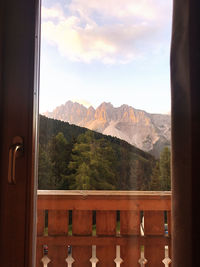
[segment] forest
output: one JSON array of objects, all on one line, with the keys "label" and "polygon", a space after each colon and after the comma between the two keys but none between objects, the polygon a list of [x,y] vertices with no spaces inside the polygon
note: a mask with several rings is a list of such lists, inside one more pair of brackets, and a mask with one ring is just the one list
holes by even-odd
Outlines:
[{"label": "forest", "polygon": [[38,177],[38,189],[55,190],[170,190],[170,151],[168,147],[165,147],[161,154],[160,159],[156,160],[153,156],[135,147],[120,139],[95,132],[79,126],[71,125],[69,123],[48,118],[40,115],[39,148]]}]

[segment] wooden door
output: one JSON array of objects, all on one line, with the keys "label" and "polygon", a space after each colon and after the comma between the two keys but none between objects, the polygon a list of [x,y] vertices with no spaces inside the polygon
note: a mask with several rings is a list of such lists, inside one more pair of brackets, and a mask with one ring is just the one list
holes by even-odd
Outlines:
[{"label": "wooden door", "polygon": [[[35,220],[33,215],[35,208],[34,196],[36,192],[34,177],[34,163],[36,132],[36,113],[34,110],[37,106],[37,63],[38,47],[37,28],[39,0],[20,0],[16,1],[8,0],[1,1],[0,32],[0,89],[0,102],[1,106],[0,113],[1,137],[0,156],[0,247],[0,266],[5,267],[25,267],[34,266],[33,260],[34,248],[34,230]],[[14,148],[13,144],[18,142],[16,136],[20,137],[23,141],[23,151],[21,150],[19,155],[16,147]],[[15,174],[16,183],[12,180],[8,182],[8,174],[12,167],[12,174]],[[15,157],[19,156],[15,161]]]}]

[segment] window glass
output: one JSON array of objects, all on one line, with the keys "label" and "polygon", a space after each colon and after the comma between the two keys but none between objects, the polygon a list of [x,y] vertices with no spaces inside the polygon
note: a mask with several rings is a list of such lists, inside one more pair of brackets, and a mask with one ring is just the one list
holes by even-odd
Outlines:
[{"label": "window glass", "polygon": [[37,266],[49,266],[90,266],[143,266],[147,263],[151,266],[169,265],[171,260],[171,232],[170,133],[171,129],[170,110],[170,84],[169,61],[172,1],[151,0],[149,1],[123,0],[92,1],[86,0],[42,0],[41,48],[40,117],[38,185]]}]

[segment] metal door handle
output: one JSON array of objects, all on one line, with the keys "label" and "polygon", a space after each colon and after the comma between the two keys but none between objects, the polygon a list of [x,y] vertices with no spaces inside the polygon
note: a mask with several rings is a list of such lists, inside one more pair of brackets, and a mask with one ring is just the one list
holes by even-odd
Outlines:
[{"label": "metal door handle", "polygon": [[8,173],[8,183],[11,184],[16,184],[15,172],[16,166],[16,159],[22,156],[24,151],[23,137],[17,136],[13,138],[12,143],[12,144],[9,149],[9,156]]}]

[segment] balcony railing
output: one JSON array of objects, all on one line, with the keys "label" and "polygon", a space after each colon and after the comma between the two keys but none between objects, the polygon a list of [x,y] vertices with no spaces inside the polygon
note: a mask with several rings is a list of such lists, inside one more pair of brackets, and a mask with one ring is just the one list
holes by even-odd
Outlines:
[{"label": "balcony railing", "polygon": [[171,258],[171,192],[107,191],[38,191],[37,238],[37,267],[59,267],[63,266],[82,267],[134,267],[138,266],[159,267],[170,266]]}]

